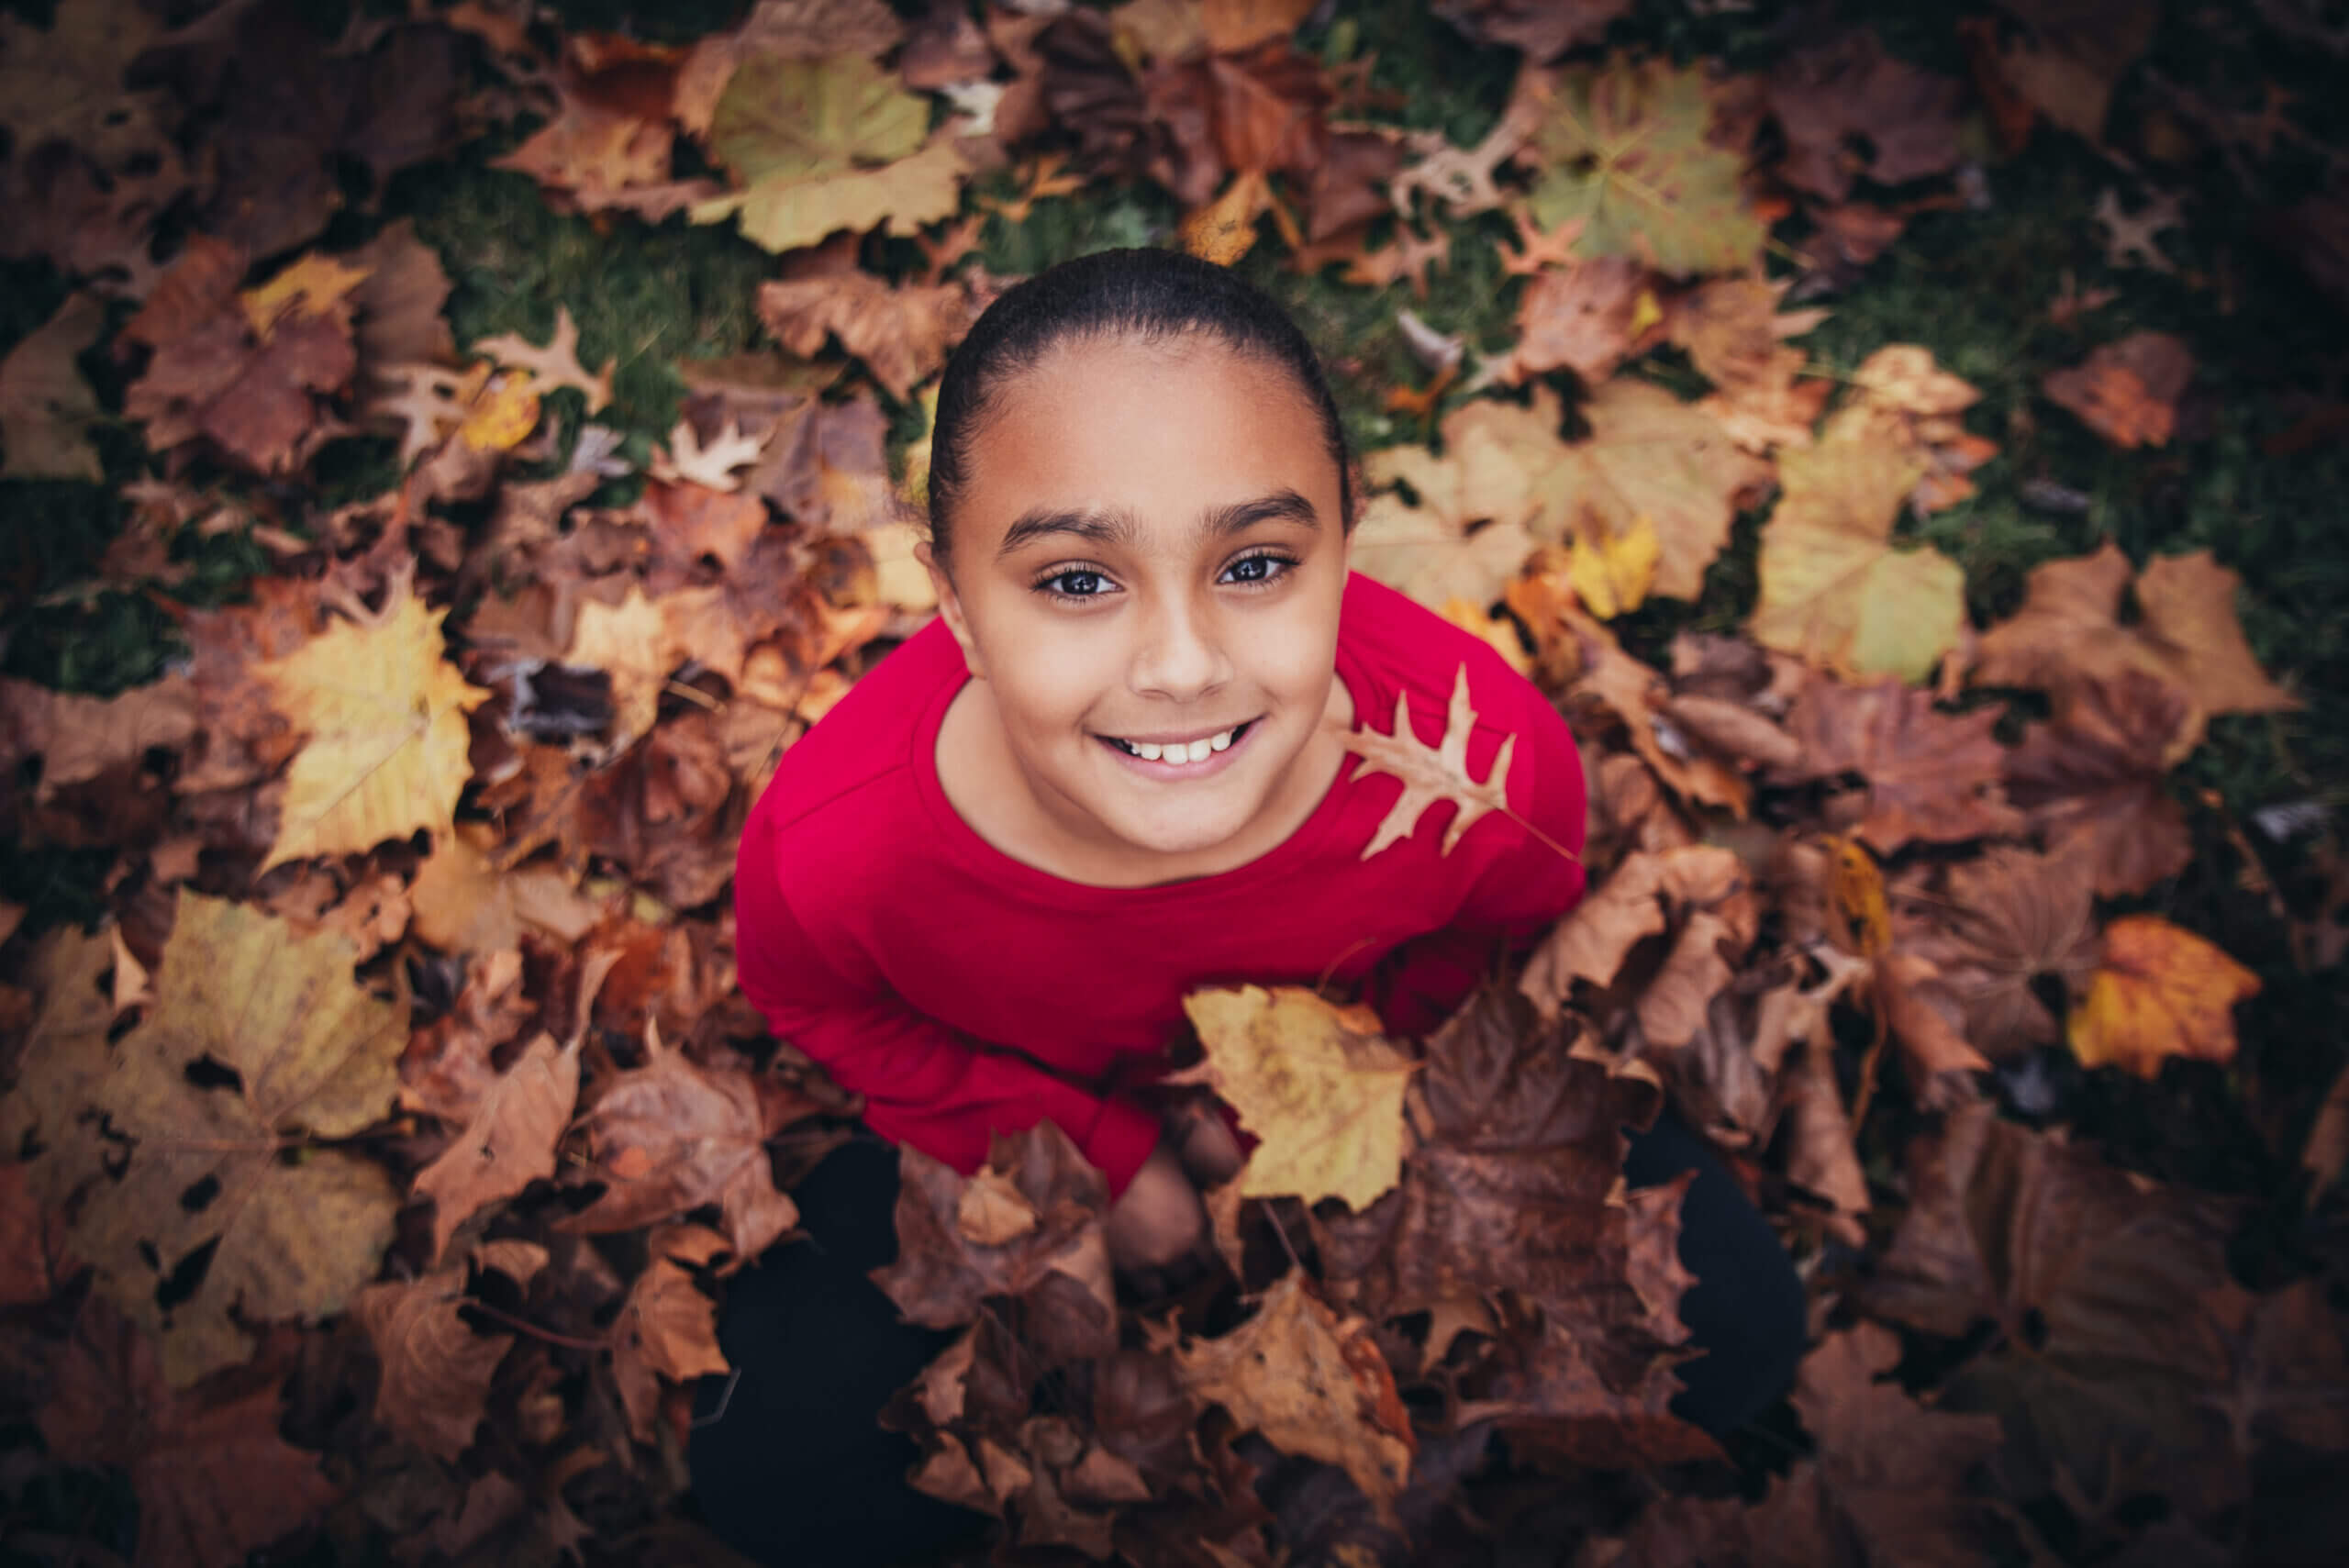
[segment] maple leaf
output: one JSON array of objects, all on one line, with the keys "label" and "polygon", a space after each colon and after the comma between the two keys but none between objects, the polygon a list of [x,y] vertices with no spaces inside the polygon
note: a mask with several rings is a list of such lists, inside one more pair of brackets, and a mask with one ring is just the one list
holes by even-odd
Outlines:
[{"label": "maple leaf", "polygon": [[1408,1478],[1417,1442],[1390,1371],[1363,1318],[1341,1318],[1308,1287],[1301,1271],[1291,1271],[1267,1292],[1251,1319],[1214,1340],[1185,1341],[1174,1352],[1183,1381],[1197,1397],[1223,1406],[1241,1428],[1256,1430],[1279,1450],[1319,1459],[1342,1468],[1372,1502],[1381,1520],[1395,1525],[1394,1500]]},{"label": "maple leaf", "polygon": [[[1953,996],[1962,1016],[1964,1040],[1988,1057],[2007,1062],[2058,1039],[2061,1007],[2087,993],[2100,953],[2089,891],[2076,863],[2061,856],[2037,856],[2015,846],[1997,846],[1978,860],[1950,865],[1942,874],[1938,892],[1910,901],[1904,893],[1896,920],[1902,953],[1925,960],[1931,970],[1912,970],[1913,981]],[[2051,984],[2056,993],[2055,1012],[2040,994]]]},{"label": "maple leaf", "polygon": [[[91,1100],[132,1147],[126,1161],[91,1184],[75,1221],[76,1246],[133,1318],[161,1334],[163,1372],[177,1385],[247,1357],[250,1343],[229,1314],[251,1322],[337,1311],[373,1273],[392,1234],[398,1197],[379,1166],[336,1150],[309,1149],[299,1164],[280,1160],[280,1151],[307,1139],[348,1137],[388,1111],[397,1084],[394,1063],[406,1037],[406,1006],[380,1001],[351,983],[354,946],[333,932],[295,938],[282,921],[182,890],[156,978],[155,1006],[121,1042]],[[158,1288],[198,1252],[209,1253],[193,1293],[169,1310],[158,1306]]]},{"label": "maple leaf", "polygon": [[948,350],[966,331],[971,316],[966,293],[959,284],[897,286],[861,271],[762,283],[756,304],[761,319],[792,353],[812,359],[821,350],[829,332],[901,402],[910,397],[912,387],[941,369]]},{"label": "maple leaf", "polygon": [[1375,1014],[1365,1004],[1336,1008],[1302,988],[1247,986],[1193,990],[1183,1004],[1207,1053],[1203,1062],[1163,1080],[1170,1084],[1206,1084],[1236,1108],[1243,1128],[1260,1141],[1237,1177],[1241,1196],[1299,1196],[1308,1205],[1333,1195],[1356,1211],[1365,1208],[1397,1180],[1404,1145],[1403,1099],[1415,1064],[1382,1036]]},{"label": "maple leaf", "polygon": [[602,369],[591,375],[577,358],[578,330],[566,306],[558,304],[552,337],[545,346],[532,344],[517,333],[508,332],[475,340],[468,351],[476,356],[488,356],[505,369],[528,371],[534,379],[551,388],[573,387],[583,394],[589,416],[601,412],[612,400],[612,377],[618,357],[607,361]]},{"label": "maple leaf", "polygon": [[2177,403],[2193,373],[2193,359],[2184,340],[2171,334],[2143,329],[2094,350],[2081,365],[2046,373],[2042,384],[2047,397],[2071,412],[2114,446],[2123,449],[2166,443],[2174,428]]},{"label": "maple leaf", "polygon": [[72,1335],[47,1356],[48,1400],[39,1414],[41,1436],[54,1459],[70,1465],[122,1467],[138,1503],[138,1562],[162,1568],[214,1568],[245,1562],[249,1554],[318,1518],[342,1493],[320,1471],[319,1455],[288,1445],[279,1434],[285,1406],[276,1380],[208,1395],[179,1392],[160,1374],[153,1341],[102,1298],[88,1302],[73,1319]]},{"label": "maple leaf", "polygon": [[1661,272],[1742,272],[1757,258],[1765,231],[1742,193],[1740,158],[1709,139],[1712,107],[1700,68],[1676,71],[1663,59],[1636,63],[1620,58],[1536,88],[1543,117],[1519,157],[1542,164],[1528,201],[1531,217],[1545,229],[1581,218],[1580,247],[1590,255],[1632,255]]},{"label": "maple leaf", "polygon": [[1426,809],[1446,800],[1458,808],[1447,827],[1438,852],[1448,855],[1470,824],[1494,809],[1513,816],[1507,800],[1507,784],[1516,735],[1504,736],[1484,782],[1478,783],[1468,773],[1467,749],[1477,717],[1470,700],[1465,662],[1456,669],[1443,737],[1436,748],[1428,748],[1411,727],[1407,700],[1398,693],[1394,730],[1384,734],[1364,727],[1342,737],[1346,750],[1360,757],[1349,781],[1382,773],[1397,778],[1405,786],[1359,858],[1365,861],[1385,848],[1411,835]]},{"label": "maple leaf", "polygon": [[89,1108],[110,1067],[106,1039],[118,1012],[103,980],[117,962],[115,945],[106,935],[91,936],[69,926],[42,938],[21,976],[36,997],[36,1009],[15,1052],[10,1090],[0,1101],[0,1146],[16,1152],[38,1143],[43,1153],[30,1165],[32,1194],[51,1208],[61,1207],[102,1162],[104,1143]]},{"label": "maple leaf", "polygon": [[384,610],[362,621],[340,621],[285,658],[262,665],[255,672],[293,728],[308,736],[290,765],[279,831],[262,869],[295,858],[361,851],[423,828],[445,831],[470,772],[467,714],[491,695],[468,684],[442,656],[440,628],[448,612],[431,611],[409,589],[412,563],[395,572]]},{"label": "maple leaf", "polygon": [[[1898,184],[1948,170],[1960,161],[1959,128],[1963,85],[1954,79],[1922,71],[1886,53],[1873,29],[1861,27],[1823,44],[1788,55],[1773,69],[1765,91],[1788,145],[1777,172],[1791,184],[1832,201],[1843,201],[1856,177],[1864,175],[1884,184]],[[1868,150],[1865,157],[1853,150],[1862,137]]]},{"label": "maple leaf", "polygon": [[1932,693],[1907,688],[1890,678],[1863,686],[1814,676],[1803,688],[1787,717],[1787,729],[1803,749],[1799,763],[1772,770],[1782,782],[1820,781],[1856,773],[1868,782],[1865,813],[1852,830],[1880,854],[1890,855],[1912,841],[1954,842],[2013,833],[2022,826],[2022,817],[2004,800],[1998,780],[2008,750],[1993,737],[2000,716],[1994,708],[1948,716],[1938,711]]},{"label": "maple leaf", "polygon": [[104,478],[99,458],[87,431],[104,415],[94,391],[79,372],[75,358],[94,342],[105,326],[105,306],[94,294],[80,291],[69,296],[51,319],[21,339],[0,362],[0,476],[15,479],[79,479],[95,483]]},{"label": "maple leaf", "polygon": [[470,1280],[476,1271],[495,1270],[525,1288],[547,1262],[543,1247],[514,1239],[484,1242],[463,1262],[407,1281],[372,1284],[360,1294],[351,1309],[373,1344],[382,1371],[374,1414],[398,1435],[442,1461],[454,1463],[469,1446],[484,1413],[491,1380],[515,1336],[512,1332],[477,1333],[464,1317]]},{"label": "maple leaf", "polygon": [[481,1095],[476,1112],[442,1153],[416,1175],[413,1193],[435,1200],[432,1256],[439,1259],[453,1231],[485,1206],[521,1192],[533,1181],[551,1178],[555,1172],[555,1146],[574,1108],[579,1079],[577,1040],[559,1048],[551,1035],[541,1032],[504,1073],[491,1081]]},{"label": "maple leaf", "polygon": [[730,1251],[730,1243],[719,1233],[700,1226],[674,1226],[656,1229],[646,1242],[651,1261],[635,1281],[610,1333],[614,1373],[633,1435],[642,1441],[652,1442],[662,1379],[682,1384],[704,1375],[725,1374],[730,1368],[717,1338],[717,1302],[698,1287],[694,1273]]},{"label": "maple leaf", "polygon": [[2164,756],[2188,713],[2187,695],[2140,669],[2123,669],[2109,676],[2086,674],[2075,682],[2062,719],[2027,724],[2021,743],[2007,752],[2003,762],[2007,796],[2047,834],[2052,852],[2079,854],[2092,866],[2096,892],[2106,898],[2141,892],[2186,868],[2193,852],[2182,806],[2163,788]]},{"label": "maple leaf", "polygon": [[711,149],[747,188],[692,206],[691,221],[707,224],[738,215],[743,234],[773,251],[816,244],[837,228],[868,229],[885,221],[891,232],[908,236],[923,225],[952,215],[967,165],[949,135],[924,141],[929,107],[863,56],[841,55],[821,61],[786,60],[761,54],[738,65],[713,113]]},{"label": "maple leaf", "polygon": [[2118,1064],[2146,1079],[2158,1078],[2161,1062],[2171,1056],[2228,1063],[2239,1048],[2232,1018],[2232,1006],[2259,993],[2259,978],[2210,941],[2153,915],[2117,917],[2105,929],[2102,962],[2069,1020],[2067,1035],[2074,1052],[2086,1066]]},{"label": "maple leaf", "polygon": [[[2280,711],[2299,706],[2298,700],[2267,678],[2251,651],[2232,606],[2240,578],[2204,550],[2158,558],[2133,580],[2128,558],[2109,540],[2093,555],[2043,563],[2031,573],[2021,610],[1982,636],[1971,678],[1977,683],[2045,688],[2055,694],[2059,721],[2090,680],[2113,679],[2132,668],[2186,694],[2188,706],[2161,755],[2164,765],[2174,764],[2199,744],[2210,714]],[[2132,586],[2141,615],[2132,625],[2121,622],[2122,604]]]},{"label": "maple leaf", "polygon": [[[1026,1337],[1055,1362],[1101,1355],[1116,1349],[1118,1313],[1102,1219],[1108,1207],[1107,1181],[1049,1118],[1016,1135],[995,1134],[985,1167],[997,1178],[966,1177],[909,1146],[900,1146],[900,1182],[895,1218],[897,1258],[870,1276],[910,1321],[932,1328],[952,1328],[974,1319],[987,1296],[1014,1296],[1021,1305]],[[997,1194],[1007,1183],[1039,1220],[998,1243],[974,1239],[963,1218],[970,1187],[984,1181]]]},{"label": "maple leaf", "polygon": [[1963,570],[1936,550],[1894,550],[1889,535],[1898,507],[1923,473],[1922,462],[1884,443],[1869,440],[1860,426],[1839,416],[1812,450],[1783,452],[1778,462],[1783,491],[1761,535],[1759,597],[1747,628],[1756,641],[1856,675],[1892,674],[1911,682],[1921,679],[1956,642],[1965,620]]},{"label": "maple leaf", "polygon": [[822,1109],[816,1102],[744,1071],[701,1067],[676,1050],[662,1046],[658,1027],[647,1022],[644,1065],[618,1076],[578,1119],[587,1133],[594,1175],[607,1187],[592,1207],[558,1223],[561,1230],[594,1234],[630,1229],[677,1216],[707,1203],[720,1206],[724,1232],[740,1257],[754,1258],[797,1221],[797,1207],[774,1186],[764,1140],[784,1126]]}]

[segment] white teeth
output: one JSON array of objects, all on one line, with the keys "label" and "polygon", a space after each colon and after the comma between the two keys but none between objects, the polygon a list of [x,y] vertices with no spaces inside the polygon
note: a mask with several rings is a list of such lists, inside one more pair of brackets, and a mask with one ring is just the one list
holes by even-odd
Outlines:
[{"label": "white teeth", "polygon": [[1236,735],[1236,728],[1208,738],[1186,743],[1161,744],[1121,740],[1121,744],[1144,760],[1163,760],[1177,764],[1199,762],[1214,753],[1228,749]]}]

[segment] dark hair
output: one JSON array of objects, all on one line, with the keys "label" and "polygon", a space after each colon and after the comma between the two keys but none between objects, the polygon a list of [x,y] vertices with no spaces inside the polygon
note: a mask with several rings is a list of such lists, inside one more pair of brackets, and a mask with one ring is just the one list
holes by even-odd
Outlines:
[{"label": "dark hair", "polygon": [[1063,261],[1013,287],[991,303],[953,353],[942,376],[934,420],[928,492],[933,550],[941,568],[948,567],[950,516],[967,481],[974,441],[994,413],[1006,384],[1035,367],[1050,350],[1071,339],[1137,337],[1150,342],[1194,333],[1209,336],[1235,352],[1265,359],[1289,372],[1319,417],[1329,454],[1339,471],[1341,528],[1350,534],[1353,522],[1353,490],[1347,440],[1319,360],[1302,332],[1272,297],[1227,269],[1179,250],[1124,248]]}]

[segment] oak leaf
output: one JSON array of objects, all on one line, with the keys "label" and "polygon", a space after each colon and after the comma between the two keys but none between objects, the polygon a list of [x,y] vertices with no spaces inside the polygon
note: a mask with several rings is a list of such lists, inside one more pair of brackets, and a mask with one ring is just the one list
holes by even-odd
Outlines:
[{"label": "oak leaf", "polygon": [[610,1335],[614,1373],[633,1435],[642,1441],[653,1441],[662,1380],[682,1384],[704,1375],[724,1374],[730,1367],[717,1340],[717,1302],[698,1286],[694,1272],[731,1251],[726,1237],[701,1226],[671,1226],[655,1229],[646,1243],[651,1261],[634,1282]]},{"label": "oak leaf", "polygon": [[1398,693],[1394,730],[1384,734],[1364,727],[1343,736],[1345,749],[1359,757],[1349,781],[1385,773],[1405,785],[1359,858],[1365,861],[1387,846],[1412,835],[1427,809],[1448,800],[1458,808],[1445,828],[1439,853],[1448,855],[1470,825],[1491,810],[1508,813],[1507,786],[1516,735],[1503,736],[1484,781],[1478,783],[1469,773],[1467,751],[1477,717],[1471,704],[1465,662],[1457,668],[1443,735],[1437,748],[1427,747],[1412,728],[1406,696]]},{"label": "oak leaf", "polygon": [[949,135],[924,141],[929,115],[926,101],[905,91],[868,59],[851,53],[816,61],[754,55],[737,67],[715,109],[709,139],[714,154],[742,182],[745,189],[695,204],[688,211],[694,223],[716,222],[739,214],[742,233],[772,251],[813,245],[838,228],[868,229],[885,222],[891,232],[904,235],[954,212],[967,165]]},{"label": "oak leaf", "polygon": [[1414,1072],[1413,1061],[1382,1037],[1375,1013],[1363,1003],[1339,1009],[1302,988],[1246,986],[1195,990],[1184,996],[1184,1009],[1197,1031],[1207,1057],[1200,1064],[1166,1077],[1167,1084],[1207,1084],[1237,1109],[1242,1128],[1259,1140],[1238,1176],[1240,1195],[1250,1197],[1298,1196],[1309,1205],[1333,1195],[1359,1212],[1396,1184],[1404,1151],[1404,1095]]},{"label": "oak leaf", "polygon": [[986,1297],[1009,1296],[1021,1302],[1026,1339],[1055,1362],[1107,1354],[1116,1349],[1118,1313],[1102,1218],[1108,1207],[1108,1184],[1055,1123],[1046,1120],[1015,1135],[996,1134],[985,1167],[1010,1186],[1039,1219],[999,1243],[974,1239],[963,1222],[966,1195],[978,1175],[967,1178],[910,1146],[900,1146],[900,1186],[895,1214],[897,1258],[871,1275],[908,1320],[933,1329],[956,1327],[978,1317]]},{"label": "oak leaf", "polygon": [[[733,471],[756,462],[765,445],[765,438],[745,434],[730,423],[705,446],[689,420],[680,419],[670,433],[665,452],[657,451],[650,472],[656,480],[685,483],[708,492],[729,493],[736,491],[742,481]],[[764,524],[763,506],[755,508],[759,525]],[[739,510],[732,515],[746,517],[750,514]]]},{"label": "oak leaf", "polygon": [[1383,1522],[1394,1523],[1394,1501],[1408,1479],[1417,1442],[1390,1371],[1362,1318],[1341,1318],[1307,1284],[1302,1271],[1291,1271],[1268,1291],[1252,1318],[1217,1340],[1185,1341],[1174,1352],[1183,1381],[1197,1398],[1224,1406],[1239,1427],[1258,1431],[1277,1449],[1339,1465],[1363,1491]]},{"label": "oak leaf", "polygon": [[775,1186],[764,1140],[783,1127],[821,1109],[816,1102],[741,1070],[704,1067],[661,1043],[658,1027],[648,1025],[645,1036],[645,1065],[619,1075],[578,1119],[587,1135],[591,1174],[607,1184],[592,1207],[558,1223],[557,1229],[590,1234],[632,1229],[684,1214],[706,1203],[722,1210],[721,1228],[740,1257],[755,1258],[798,1220],[796,1206]]},{"label": "oak leaf", "polygon": [[[309,1149],[299,1164],[280,1160],[280,1151],[307,1139],[348,1137],[388,1112],[397,1085],[394,1063],[406,1037],[406,1006],[380,1001],[351,982],[352,944],[331,932],[295,939],[282,921],[183,891],[156,975],[157,1003],[123,1041],[93,1099],[132,1148],[122,1167],[91,1187],[75,1221],[76,1245],[130,1315],[160,1334],[164,1373],[177,1385],[248,1356],[250,1345],[230,1313],[250,1321],[335,1312],[376,1272],[399,1199],[381,1167],[338,1150]],[[210,1259],[191,1296],[167,1310],[157,1304],[158,1286],[206,1249]]]},{"label": "oak leaf", "polygon": [[1858,675],[1892,674],[1911,682],[1921,679],[1957,641],[1965,622],[1964,573],[1958,565],[1931,547],[1897,550],[1889,537],[1898,509],[1925,472],[1922,462],[1866,436],[1858,426],[1831,421],[1829,432],[1810,450],[1782,452],[1778,462],[1783,493],[1762,531],[1759,562],[1760,592],[1748,628],[1756,642]]},{"label": "oak leaf", "polygon": [[2045,395],[2117,448],[2165,445],[2175,427],[2176,404],[2192,374],[2193,360],[2183,339],[2170,334],[2143,329],[2094,350],[2081,365],[2048,373],[2042,383]]},{"label": "oak leaf", "polygon": [[489,357],[505,369],[525,371],[547,388],[571,387],[583,394],[589,416],[602,411],[611,401],[613,374],[618,357],[607,361],[601,370],[590,375],[577,357],[578,329],[566,306],[558,304],[552,337],[544,346],[532,344],[518,333],[507,332],[474,340],[468,352]]},{"label": "oak leaf", "polygon": [[2117,1064],[2146,1079],[2158,1077],[2162,1061],[2174,1056],[2225,1063],[2232,1061],[2239,1047],[2232,1013],[2234,1004],[2258,994],[2260,979],[2210,941],[2153,915],[2117,917],[2105,929],[2102,962],[2070,1018],[2067,1034],[2074,1052],[2086,1066]]},{"label": "oak leaf", "polygon": [[443,656],[441,627],[448,611],[431,611],[410,590],[412,564],[394,573],[384,608],[362,621],[341,620],[284,658],[262,664],[255,672],[293,728],[307,736],[290,765],[279,830],[262,869],[293,859],[361,851],[422,828],[445,832],[471,770],[467,714],[491,695],[469,684]]},{"label": "oak leaf", "polygon": [[318,1454],[292,1447],[280,1435],[285,1403],[274,1378],[236,1391],[181,1392],[161,1376],[150,1337],[101,1299],[87,1302],[73,1321],[72,1336],[50,1359],[49,1397],[39,1417],[41,1435],[54,1459],[70,1465],[123,1467],[138,1504],[138,1563],[157,1568],[225,1568],[317,1518],[342,1494],[322,1473]]},{"label": "oak leaf", "polygon": [[465,1318],[469,1285],[477,1272],[494,1270],[525,1287],[548,1261],[545,1248],[518,1239],[485,1242],[462,1262],[413,1280],[373,1284],[359,1294],[352,1309],[374,1347],[382,1371],[374,1412],[392,1430],[438,1458],[453,1464],[470,1445],[484,1413],[491,1379],[515,1337],[512,1332],[478,1333]]},{"label": "oak leaf", "polygon": [[1656,271],[1675,274],[1744,271],[1759,254],[1765,229],[1741,190],[1741,159],[1710,140],[1712,107],[1701,68],[1676,70],[1662,59],[1635,63],[1618,58],[1536,87],[1542,117],[1520,158],[1542,164],[1530,197],[1531,215],[1545,229],[1575,217],[1584,221],[1580,245],[1590,255],[1633,255]]}]

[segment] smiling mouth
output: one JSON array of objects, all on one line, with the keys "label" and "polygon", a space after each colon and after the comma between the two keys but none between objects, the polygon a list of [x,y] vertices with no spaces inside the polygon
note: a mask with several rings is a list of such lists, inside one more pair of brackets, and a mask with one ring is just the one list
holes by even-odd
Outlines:
[{"label": "smiling mouth", "polygon": [[[1190,765],[1201,762],[1240,742],[1258,721],[1252,719],[1217,736],[1180,745],[1162,746],[1132,742],[1117,737],[1102,735],[1097,738],[1129,756],[1170,766]],[[1225,741],[1221,746],[1213,743],[1219,740]]]}]

